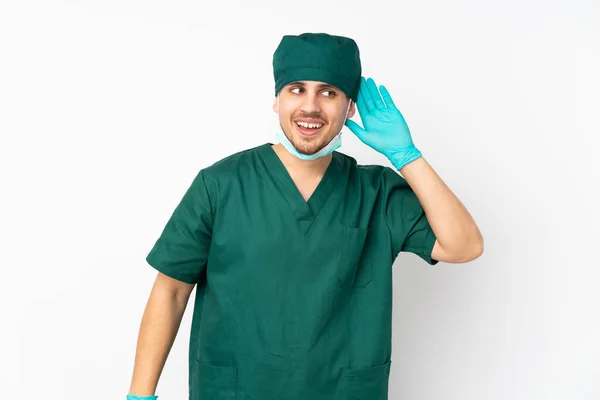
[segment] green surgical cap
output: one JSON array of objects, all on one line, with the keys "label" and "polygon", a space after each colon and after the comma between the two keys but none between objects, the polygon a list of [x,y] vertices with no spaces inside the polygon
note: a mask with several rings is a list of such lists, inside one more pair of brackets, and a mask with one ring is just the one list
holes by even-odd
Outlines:
[{"label": "green surgical cap", "polygon": [[275,82],[275,95],[277,95],[284,86],[292,82],[308,80],[325,82],[340,89],[356,103],[361,77],[361,65],[358,47],[354,40],[341,36],[335,36],[324,33],[304,33],[297,36],[285,35],[282,39],[273,56],[273,70]]}]

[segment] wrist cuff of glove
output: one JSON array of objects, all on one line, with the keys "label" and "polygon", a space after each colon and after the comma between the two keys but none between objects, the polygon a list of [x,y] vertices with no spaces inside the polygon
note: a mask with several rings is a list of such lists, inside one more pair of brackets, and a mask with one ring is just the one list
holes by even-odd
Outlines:
[{"label": "wrist cuff of glove", "polygon": [[404,150],[400,152],[395,153],[388,157],[393,166],[398,170],[399,170],[407,164],[421,157],[422,153],[415,147],[411,147]]},{"label": "wrist cuff of glove", "polygon": [[157,400],[158,396],[138,396],[130,394],[128,394],[126,400]]}]

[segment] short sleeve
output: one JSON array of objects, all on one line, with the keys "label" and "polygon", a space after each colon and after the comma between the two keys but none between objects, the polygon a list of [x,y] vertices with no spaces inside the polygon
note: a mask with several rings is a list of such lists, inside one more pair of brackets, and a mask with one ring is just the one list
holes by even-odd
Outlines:
[{"label": "short sleeve", "polygon": [[439,262],[430,257],[435,243],[436,237],[427,219],[423,208],[414,192],[404,178],[390,168],[386,167],[382,179],[382,187],[385,205],[385,216],[392,240],[393,254],[395,258],[401,252],[407,252],[414,253],[432,266]]},{"label": "short sleeve", "polygon": [[199,281],[206,267],[212,234],[213,218],[209,195],[205,183],[203,171],[200,171],[193,181],[169,219],[155,244],[146,258],[147,262],[158,271],[177,280],[191,284]]}]

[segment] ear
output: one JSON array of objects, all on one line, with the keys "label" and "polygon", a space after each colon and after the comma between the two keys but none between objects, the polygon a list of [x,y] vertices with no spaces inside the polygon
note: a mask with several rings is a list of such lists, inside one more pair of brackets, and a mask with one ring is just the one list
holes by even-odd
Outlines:
[{"label": "ear", "polygon": [[347,118],[351,118],[352,117],[355,115],[356,109],[355,102],[351,100],[350,101],[351,103],[349,109]]},{"label": "ear", "polygon": [[278,106],[278,97],[276,97],[274,98],[273,107],[273,111],[278,114],[279,113]]}]

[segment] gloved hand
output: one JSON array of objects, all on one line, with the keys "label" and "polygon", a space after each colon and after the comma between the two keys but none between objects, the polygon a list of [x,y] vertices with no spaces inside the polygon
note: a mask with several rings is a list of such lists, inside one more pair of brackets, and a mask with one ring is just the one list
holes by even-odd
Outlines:
[{"label": "gloved hand", "polygon": [[138,396],[130,394],[128,394],[126,400],[155,400],[159,397],[157,396]]},{"label": "gloved hand", "polygon": [[384,86],[380,85],[380,94],[373,79],[361,77],[359,92],[356,103],[364,128],[350,119],[346,120],[345,125],[364,143],[387,157],[395,168],[399,170],[405,165],[422,156],[421,152],[414,146],[409,129],[401,113],[396,107],[388,91]]}]

